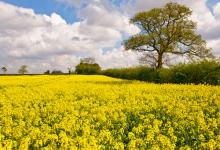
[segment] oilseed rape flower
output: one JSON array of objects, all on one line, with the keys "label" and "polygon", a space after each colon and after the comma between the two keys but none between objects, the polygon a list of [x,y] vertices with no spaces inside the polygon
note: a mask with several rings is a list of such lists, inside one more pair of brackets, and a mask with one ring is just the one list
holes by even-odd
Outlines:
[{"label": "oilseed rape flower", "polygon": [[4,76],[0,77],[0,149],[19,149],[23,150],[28,149],[125,149],[214,149],[220,149],[220,86],[198,85],[157,84],[117,79],[104,76],[86,76],[82,75],[60,76],[52,76],[42,75],[40,76]]}]

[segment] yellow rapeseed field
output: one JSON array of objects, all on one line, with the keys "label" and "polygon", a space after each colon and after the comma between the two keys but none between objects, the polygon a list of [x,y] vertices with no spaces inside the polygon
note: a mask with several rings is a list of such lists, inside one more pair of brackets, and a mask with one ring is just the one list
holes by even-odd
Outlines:
[{"label": "yellow rapeseed field", "polygon": [[0,77],[0,149],[19,149],[23,150],[28,149],[85,149],[153,149],[220,149],[220,86],[196,85],[155,84],[134,81],[129,81],[111,78],[103,76],[81,76],[77,75],[65,76],[46,76],[8,76]]}]

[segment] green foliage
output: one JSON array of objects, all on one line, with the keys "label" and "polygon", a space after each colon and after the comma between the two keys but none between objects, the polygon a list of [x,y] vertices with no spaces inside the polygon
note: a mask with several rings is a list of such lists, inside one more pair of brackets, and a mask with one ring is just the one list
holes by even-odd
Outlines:
[{"label": "green foliage", "polygon": [[27,66],[26,65],[22,65],[19,69],[18,72],[19,74],[23,74],[28,73]]},{"label": "green foliage", "polygon": [[193,83],[197,84],[201,83],[212,84],[220,84],[220,82],[218,81],[220,78],[219,74],[220,72],[220,68],[219,70],[220,65],[219,63],[212,61],[203,61],[201,62],[193,63],[185,65],[184,64],[178,65],[172,68],[171,67],[172,77],[172,81],[175,83]]},{"label": "green foliage", "polygon": [[219,85],[220,83],[220,64],[214,61],[203,61],[201,62],[194,63],[188,64],[181,64],[168,69],[166,68],[157,69],[146,67],[127,68],[117,69],[110,69],[102,71],[102,74],[109,76],[114,77],[132,80],[138,80],[157,83],[183,83],[188,84],[186,83],[203,84],[212,84]]},{"label": "green foliage", "polygon": [[50,70],[48,70],[43,73],[45,74],[50,74]]},{"label": "green foliage", "polygon": [[75,72],[78,74],[87,74],[85,75],[97,74],[101,71],[101,67],[96,63],[92,64],[88,63],[82,63],[82,62],[76,66]]},{"label": "green foliage", "polygon": [[192,12],[189,8],[183,5],[177,3],[169,2],[164,7],[160,8],[155,8],[145,12],[139,12],[131,19],[131,23],[135,24],[140,28],[141,32],[131,37],[124,42],[125,48],[128,50],[132,50],[147,53],[146,62],[152,64],[156,64],[156,68],[161,68],[164,62],[164,59],[167,57],[166,54],[185,55],[189,57],[198,59],[208,57],[212,57],[210,49],[206,48],[206,43],[201,37],[201,36],[196,33],[196,23],[189,19],[192,13]]},{"label": "green foliage", "polygon": [[203,78],[203,82],[206,83],[217,85],[220,85],[220,69],[218,69],[218,70],[210,72],[211,73],[207,73],[209,74]]},{"label": "green foliage", "polygon": [[0,69],[4,72],[4,75],[7,71],[7,68],[5,66]]},{"label": "green foliage", "polygon": [[64,74],[61,70],[60,70],[54,70],[50,73],[55,75]]},{"label": "green foliage", "polygon": [[156,75],[155,73],[155,69],[153,68],[140,67],[137,67],[133,68],[125,68],[117,69],[119,68],[114,69],[110,69],[102,71],[102,74],[109,76],[116,77],[116,78],[120,78],[132,80],[137,80],[153,82],[154,80],[154,76]]}]

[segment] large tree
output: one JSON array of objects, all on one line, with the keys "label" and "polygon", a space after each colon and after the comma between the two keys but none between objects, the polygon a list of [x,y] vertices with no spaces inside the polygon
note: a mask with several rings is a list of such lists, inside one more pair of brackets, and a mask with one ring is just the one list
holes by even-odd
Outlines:
[{"label": "large tree", "polygon": [[171,54],[188,56],[191,58],[202,58],[211,57],[212,55],[210,51],[206,46],[206,42],[202,39],[200,35],[196,33],[196,23],[189,19],[192,13],[192,12],[189,8],[183,5],[177,3],[169,2],[164,7],[160,8],[155,8],[145,12],[139,12],[130,20],[133,24],[137,25],[140,29],[140,33],[131,37],[127,40],[124,43],[126,50],[133,50],[145,53],[144,54],[144,60],[157,68],[161,68],[163,64],[167,59],[165,58]]}]

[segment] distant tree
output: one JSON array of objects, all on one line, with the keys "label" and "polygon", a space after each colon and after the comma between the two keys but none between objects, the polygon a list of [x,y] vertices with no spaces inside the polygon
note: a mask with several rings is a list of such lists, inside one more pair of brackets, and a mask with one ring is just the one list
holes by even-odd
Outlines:
[{"label": "distant tree", "polygon": [[7,68],[5,66],[0,69],[4,72],[5,75],[7,71]]},{"label": "distant tree", "polygon": [[89,75],[93,74],[97,74],[101,71],[101,67],[96,63],[92,64],[81,63],[77,65],[75,70],[76,74],[85,74]]},{"label": "distant tree", "polygon": [[143,56],[142,61],[144,60],[152,66],[154,66],[157,68],[161,68],[164,63],[169,59],[169,55],[177,55],[186,56],[193,59],[203,59],[208,57],[212,57],[210,49],[206,48],[206,43],[201,37],[201,36],[196,33],[196,23],[189,19],[192,13],[192,12],[189,8],[183,5],[177,3],[169,2],[164,7],[160,8],[155,8],[145,12],[139,12],[131,19],[131,23],[137,25],[140,29],[140,33],[133,36],[124,42],[126,50],[132,50],[140,52],[143,52]]},{"label": "distant tree", "polygon": [[57,74],[55,75],[64,74],[61,70],[54,70],[50,73],[53,74]]},{"label": "distant tree", "polygon": [[88,58],[81,59],[80,63],[75,67],[75,72],[78,74],[89,74],[87,75],[92,74],[97,74],[101,71],[101,67],[96,63],[95,64],[95,59],[90,57]]},{"label": "distant tree", "polygon": [[45,74],[50,74],[50,70],[48,70],[43,73]]},{"label": "distant tree", "polygon": [[19,69],[18,72],[19,74],[23,74],[28,73],[27,66],[26,65],[22,65]]}]

